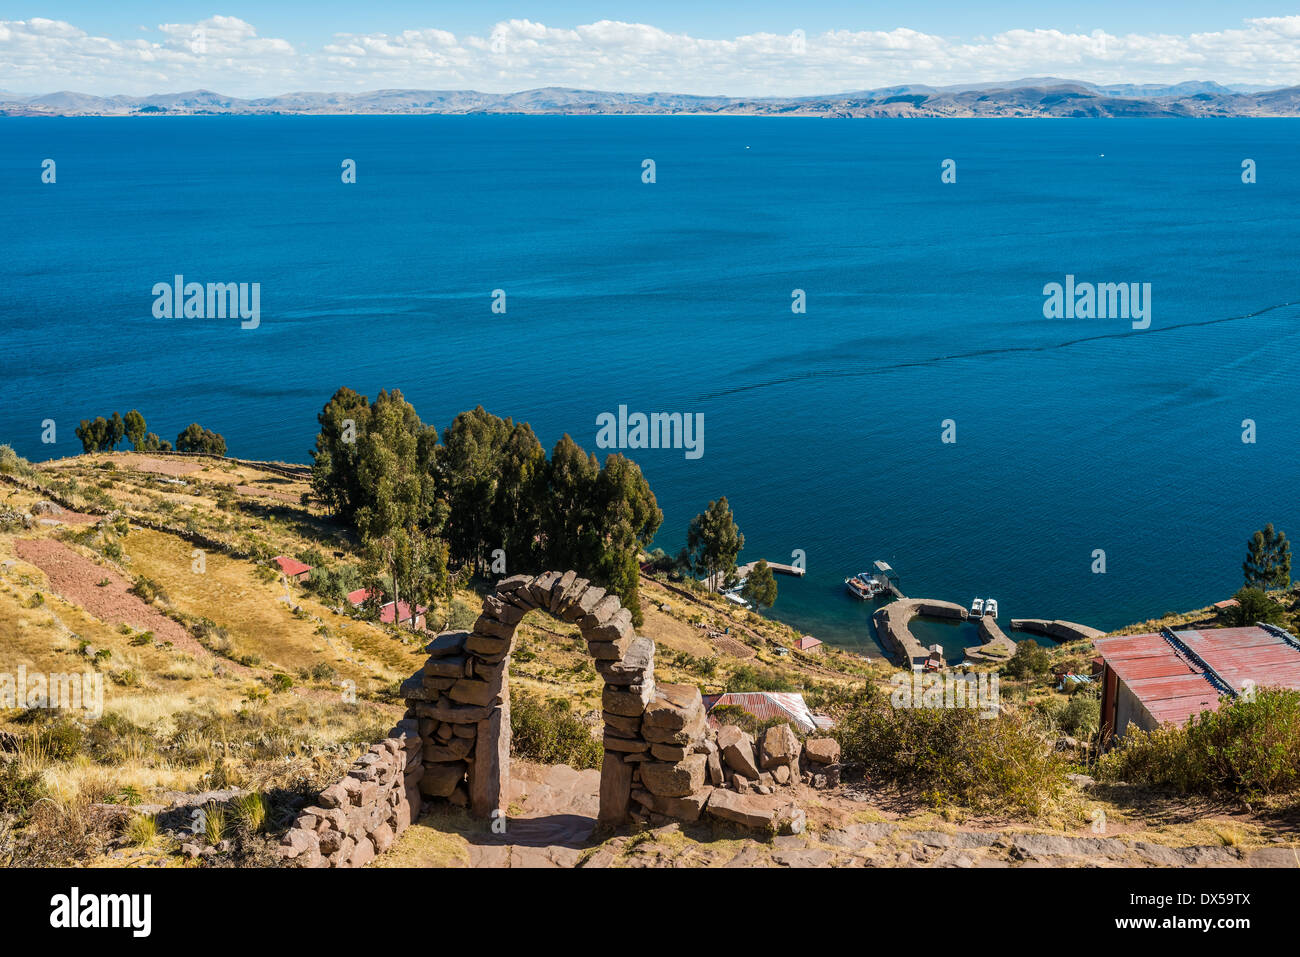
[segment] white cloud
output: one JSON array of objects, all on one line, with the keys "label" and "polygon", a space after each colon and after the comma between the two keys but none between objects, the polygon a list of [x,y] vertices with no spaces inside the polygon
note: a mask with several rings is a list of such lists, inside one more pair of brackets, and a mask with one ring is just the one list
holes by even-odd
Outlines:
[{"label": "white cloud", "polygon": [[319,49],[300,49],[287,39],[260,36],[254,25],[235,17],[214,16],[198,22],[158,24],[152,36],[123,41],[91,35],[69,23],[39,18],[0,22],[0,87],[33,92],[68,89],[100,94],[168,92],[204,87],[239,96],[269,95],[294,90],[362,90],[388,87],[472,88],[498,93],[548,85],[614,90],[743,95],[831,93],[904,83],[945,84],[1050,75],[1105,82],[1175,82],[1188,79],[1283,86],[1300,82],[1300,16],[1256,18],[1228,30],[1184,35],[1075,33],[1044,29],[1014,29],[993,36],[957,39],[900,28],[887,31],[839,30],[803,37],[762,33],[717,40],[670,32],[651,25],[604,20],[563,30],[525,19],[502,20],[484,35],[461,36],[434,28],[384,33],[339,34]]}]

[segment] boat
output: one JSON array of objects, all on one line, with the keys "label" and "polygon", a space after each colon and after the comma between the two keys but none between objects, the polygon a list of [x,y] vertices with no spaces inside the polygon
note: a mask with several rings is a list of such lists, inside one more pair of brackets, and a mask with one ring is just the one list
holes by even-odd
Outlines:
[{"label": "boat", "polygon": [[998,615],[998,604],[996,600],[990,598],[985,601],[984,608],[984,615],[992,618],[996,620]]},{"label": "boat", "polygon": [[970,617],[981,617],[984,613],[984,599],[980,598],[975,598],[972,602],[970,613]]},{"label": "boat", "polygon": [[865,572],[845,579],[845,584],[848,591],[856,597],[863,600],[870,600],[886,590],[884,586],[869,574]]}]

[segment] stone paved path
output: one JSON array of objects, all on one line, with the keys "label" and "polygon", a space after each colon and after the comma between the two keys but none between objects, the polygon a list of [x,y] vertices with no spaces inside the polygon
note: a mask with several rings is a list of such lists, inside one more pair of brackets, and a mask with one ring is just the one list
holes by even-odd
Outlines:
[{"label": "stone paved path", "polygon": [[[507,833],[492,834],[487,824],[460,812],[442,817],[437,825],[444,835],[464,843],[467,853],[460,857],[472,867],[828,867],[1300,867],[1300,845],[1279,845],[1250,849],[1225,846],[1175,847],[1103,836],[1004,830],[918,830],[892,821],[850,822],[837,826],[811,827],[808,833],[762,840],[707,820],[694,824],[670,824],[637,834],[621,834],[603,841],[592,839],[598,805],[599,772],[593,770],[578,772],[563,766],[549,768],[515,762]],[[813,801],[861,807],[830,793],[806,792]],[[402,866],[420,866],[418,855],[407,855]],[[407,834],[431,826],[428,817]]]}]

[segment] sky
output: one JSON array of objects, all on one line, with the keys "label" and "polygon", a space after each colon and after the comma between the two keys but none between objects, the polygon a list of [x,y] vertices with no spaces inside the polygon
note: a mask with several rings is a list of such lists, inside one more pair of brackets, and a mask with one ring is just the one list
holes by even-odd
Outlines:
[{"label": "sky", "polygon": [[1300,3],[1079,1],[894,3],[830,0],[738,3],[508,0],[361,3],[323,0],[302,3],[207,0],[151,4],[127,0],[80,2],[0,0],[0,90],[27,94],[69,90],[100,95],[140,95],[205,88],[244,98],[296,91],[356,91],[391,88],[456,89],[508,92],[545,86],[743,96],[825,94],[909,83],[939,85],[1053,76],[1104,83],[1170,83],[1196,79],[1260,87],[1300,85]]}]

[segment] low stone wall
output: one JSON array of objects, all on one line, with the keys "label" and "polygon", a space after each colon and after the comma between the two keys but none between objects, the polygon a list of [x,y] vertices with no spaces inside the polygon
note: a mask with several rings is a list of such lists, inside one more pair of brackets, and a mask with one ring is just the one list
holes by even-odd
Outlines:
[{"label": "low stone wall", "polygon": [[924,665],[930,654],[929,649],[913,636],[908,626],[911,620],[918,615],[965,620],[969,617],[967,610],[957,603],[926,599],[903,599],[884,606],[875,613],[874,619],[878,633],[887,650],[891,651],[902,666]]},{"label": "low stone wall", "polygon": [[372,745],[354,764],[343,779],[321,792],[318,805],[306,807],[283,837],[278,853],[294,867],[362,867],[387,849],[420,814],[421,802],[419,785],[423,770],[417,722],[403,719],[381,743]]},{"label": "low stone wall", "polygon": [[1010,623],[1011,629],[1049,637],[1062,643],[1080,640],[1091,641],[1105,636],[1106,632],[1077,623],[1061,620],[1027,619],[1012,619]]},{"label": "low stone wall", "polygon": [[1004,633],[992,616],[978,617],[978,631],[983,644],[966,650],[966,656],[968,660],[979,662],[1003,662],[1015,654],[1015,642]]}]

